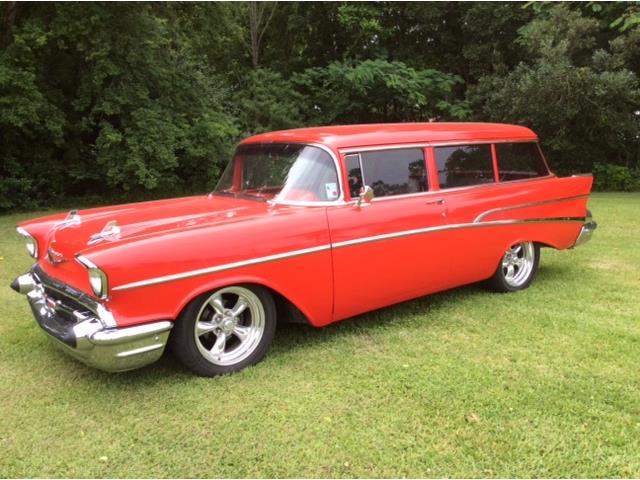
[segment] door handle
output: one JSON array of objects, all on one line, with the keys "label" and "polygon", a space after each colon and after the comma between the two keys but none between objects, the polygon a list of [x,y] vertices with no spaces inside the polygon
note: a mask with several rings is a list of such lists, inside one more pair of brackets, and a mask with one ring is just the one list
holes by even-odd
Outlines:
[{"label": "door handle", "polygon": [[442,199],[440,199],[429,201],[426,202],[425,205],[443,205],[445,204],[445,200],[441,198]]}]

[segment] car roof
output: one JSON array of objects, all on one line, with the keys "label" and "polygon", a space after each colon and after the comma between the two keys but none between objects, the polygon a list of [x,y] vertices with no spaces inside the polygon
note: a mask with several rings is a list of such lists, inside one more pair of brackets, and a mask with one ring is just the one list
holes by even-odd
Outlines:
[{"label": "car roof", "polygon": [[269,132],[253,136],[243,140],[240,144],[261,143],[315,143],[325,145],[336,149],[371,146],[378,146],[388,144],[453,142],[483,140],[537,140],[536,134],[528,128],[522,126],[496,123],[450,122],[432,122],[430,123],[400,123],[327,126],[304,128]]}]

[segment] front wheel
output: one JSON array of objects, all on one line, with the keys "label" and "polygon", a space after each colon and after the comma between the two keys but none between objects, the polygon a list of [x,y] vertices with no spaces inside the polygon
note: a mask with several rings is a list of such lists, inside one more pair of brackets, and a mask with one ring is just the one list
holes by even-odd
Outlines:
[{"label": "front wheel", "polygon": [[540,257],[540,246],[532,242],[523,242],[514,245],[506,250],[494,274],[487,282],[490,288],[499,292],[512,292],[525,289],[529,286],[535,277],[538,269]]},{"label": "front wheel", "polygon": [[172,331],[171,342],[174,353],[183,364],[200,376],[213,376],[237,371],[258,362],[265,356],[274,336],[276,324],[276,308],[272,297],[268,291],[262,287],[253,285],[237,285],[227,287],[199,296],[188,305],[179,316]]}]

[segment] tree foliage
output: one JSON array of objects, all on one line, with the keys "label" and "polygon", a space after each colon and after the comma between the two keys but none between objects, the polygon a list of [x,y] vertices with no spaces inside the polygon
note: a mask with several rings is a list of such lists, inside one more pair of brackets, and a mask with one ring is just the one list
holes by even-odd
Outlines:
[{"label": "tree foliage", "polygon": [[528,53],[528,58],[509,72],[482,77],[477,85],[470,90],[470,97],[474,102],[480,117],[495,121],[508,121],[531,126],[541,137],[555,168],[563,173],[589,169],[595,161],[627,165],[637,165],[640,130],[637,119],[640,93],[637,75],[626,67],[624,60],[611,45],[596,49],[597,19],[584,17],[579,11],[571,10],[564,4],[560,4],[520,29],[519,42]]},{"label": "tree foliage", "polygon": [[[0,7],[2,30],[0,34],[0,209],[29,208],[69,196],[96,195],[164,196],[205,190],[213,184],[238,138],[256,132],[317,124],[402,121],[491,120],[529,125],[540,134],[552,165],[560,172],[590,171],[595,167],[600,176],[620,178],[620,166],[633,180],[640,163],[640,28],[638,3],[401,3],[392,2],[142,3],[36,3],[4,2]],[[637,181],[615,181],[599,183],[604,187],[633,188]]]}]

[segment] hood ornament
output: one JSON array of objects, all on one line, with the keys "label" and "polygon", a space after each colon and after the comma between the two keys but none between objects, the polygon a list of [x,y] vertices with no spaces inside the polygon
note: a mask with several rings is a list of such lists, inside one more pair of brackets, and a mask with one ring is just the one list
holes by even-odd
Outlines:
[{"label": "hood ornament", "polygon": [[117,224],[116,219],[108,222],[104,227],[101,232],[91,235],[87,245],[92,245],[98,243],[103,240],[108,239],[118,239],[121,232],[120,228]]},{"label": "hood ornament", "polygon": [[56,225],[56,228],[59,230],[72,226],[80,225],[82,222],[81,218],[76,209],[70,211],[65,219]]}]

